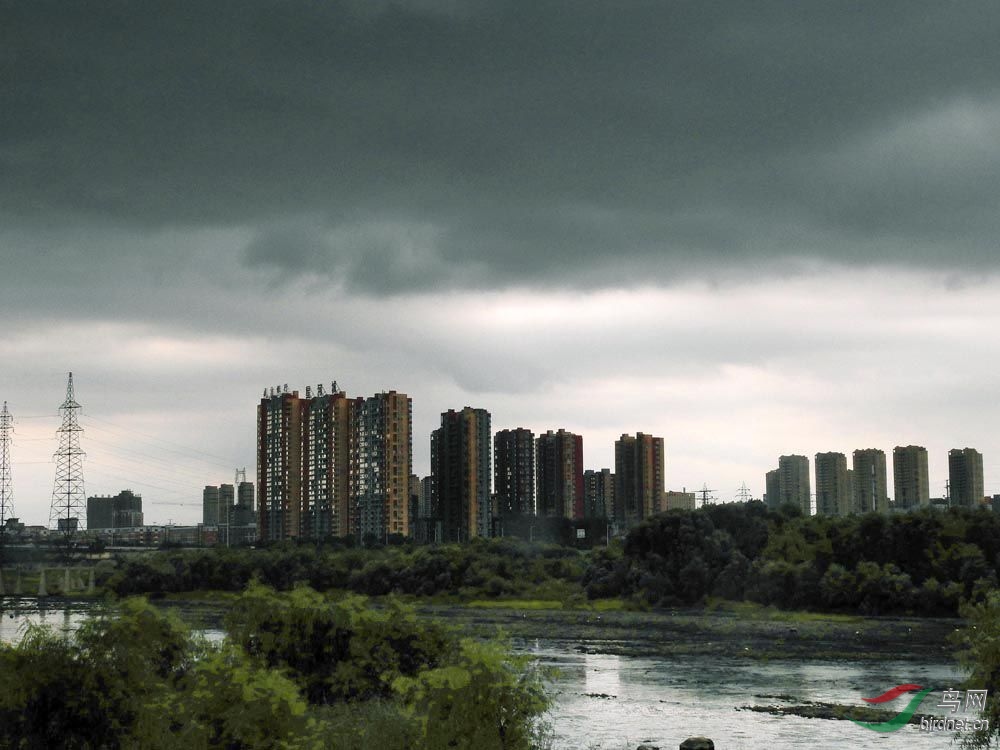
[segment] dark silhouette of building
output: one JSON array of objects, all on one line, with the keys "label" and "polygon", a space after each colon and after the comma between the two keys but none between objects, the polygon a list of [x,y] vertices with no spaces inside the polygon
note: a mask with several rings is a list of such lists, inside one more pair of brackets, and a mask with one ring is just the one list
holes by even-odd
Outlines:
[{"label": "dark silhouette of building", "polygon": [[530,516],[535,514],[535,441],[533,432],[525,428],[518,428],[499,431],[494,438],[494,492],[496,500],[495,513],[502,519],[518,516]]},{"label": "dark silhouette of building", "polygon": [[983,461],[982,454],[973,448],[951,449],[948,455],[949,473],[950,505],[969,508],[977,508],[984,502],[985,496],[984,492]]},{"label": "dark silhouette of building", "polygon": [[634,436],[623,434],[615,443],[615,520],[626,528],[631,527],[643,519],[660,512],[665,485],[664,470],[664,439],[639,432]]},{"label": "dark silhouette of building", "polygon": [[487,537],[491,535],[493,520],[491,504],[490,475],[491,430],[489,411],[465,406],[461,411],[450,410],[441,414],[441,426],[431,434],[431,463],[435,489],[436,506],[433,510],[437,527],[435,534],[436,540],[447,542],[465,541],[474,537]]},{"label": "dark silhouette of building", "polygon": [[124,490],[114,496],[93,496],[87,498],[87,530],[133,528],[143,526],[142,497],[129,490]]},{"label": "dark silhouette of building", "polygon": [[583,518],[584,512],[583,463],[582,436],[561,429],[556,432],[550,430],[536,439],[537,470],[536,492],[537,514],[541,516],[571,518]]}]

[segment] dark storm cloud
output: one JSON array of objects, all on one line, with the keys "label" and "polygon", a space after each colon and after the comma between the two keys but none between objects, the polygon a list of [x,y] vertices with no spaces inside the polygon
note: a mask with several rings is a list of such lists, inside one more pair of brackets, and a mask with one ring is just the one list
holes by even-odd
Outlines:
[{"label": "dark storm cloud", "polygon": [[0,3],[0,209],[8,226],[122,226],[132,232],[236,227],[249,232],[241,263],[279,278],[314,276],[375,293],[446,286],[577,285],[665,280],[709,268],[770,269],[774,260],[791,255],[850,263],[860,259],[989,269],[997,258],[1000,115],[1000,7],[994,3],[886,2],[462,3],[420,2]]}]

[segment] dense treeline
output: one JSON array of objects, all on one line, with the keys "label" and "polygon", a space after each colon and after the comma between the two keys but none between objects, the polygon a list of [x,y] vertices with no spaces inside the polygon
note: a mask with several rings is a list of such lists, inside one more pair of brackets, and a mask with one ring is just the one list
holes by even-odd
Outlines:
[{"label": "dense treeline", "polygon": [[1000,517],[988,511],[955,509],[944,512],[928,510],[890,516],[871,514],[841,518],[817,516],[803,517],[790,508],[775,513],[759,502],[708,506],[693,512],[673,512],[649,518],[629,534],[621,551],[597,552],[584,580],[589,597],[632,596],[657,607],[695,604],[709,597],[753,601],[778,607],[875,614],[911,612],[926,615],[955,615],[962,601],[978,602],[996,585],[1000,553]]},{"label": "dense treeline", "polygon": [[652,517],[633,529],[622,542],[585,551],[566,546],[525,542],[512,538],[474,541],[463,545],[422,546],[407,544],[370,549],[351,548],[336,544],[281,544],[258,550],[175,550],[118,557],[114,567],[104,569],[98,583],[120,596],[210,590],[240,591],[254,578],[281,591],[303,582],[320,591],[341,590],[367,595],[453,596],[459,599],[506,598],[557,600],[568,604],[620,596],[641,606],[697,605],[710,598],[753,602],[785,608],[869,614],[957,615],[961,602],[977,602],[996,584],[1000,562],[1000,516],[984,510],[923,511],[892,515],[869,514],[844,518],[803,517],[791,506],[774,512],[758,502],[709,505],[696,511],[674,511]]},{"label": "dense treeline", "polygon": [[253,579],[283,591],[302,582],[319,591],[342,590],[365,595],[405,594],[423,596],[453,594],[465,598],[515,596],[564,600],[574,595],[584,598],[580,583],[587,564],[587,555],[573,548],[549,544],[531,544],[509,539],[479,540],[463,545],[418,546],[410,545],[384,547],[376,549],[354,549],[333,545],[297,544],[285,543],[262,549],[173,550],[141,555],[127,555],[117,558],[115,569],[104,569],[97,583],[121,596],[148,593],[177,593],[201,590],[241,591]]},{"label": "dense treeline", "polygon": [[181,621],[140,599],[125,600],[120,607],[86,623],[71,638],[33,627],[16,646],[0,645],[0,748],[140,748],[197,750],[210,748],[357,749],[377,746],[385,750],[456,748],[529,750],[545,739],[540,718],[548,706],[539,676],[525,658],[512,656],[504,643],[465,640],[443,625],[417,617],[412,609],[393,601],[375,611],[357,596],[333,601],[303,586],[283,594],[254,583],[234,604],[226,618],[227,638],[217,645],[193,637]]}]

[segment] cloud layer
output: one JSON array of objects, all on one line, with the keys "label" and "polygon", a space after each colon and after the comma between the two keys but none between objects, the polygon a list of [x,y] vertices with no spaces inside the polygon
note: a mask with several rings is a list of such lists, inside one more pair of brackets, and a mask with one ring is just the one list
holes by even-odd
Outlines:
[{"label": "cloud layer", "polygon": [[[131,482],[161,507],[153,520],[196,520],[201,485],[230,480],[228,465],[253,467],[253,407],[264,385],[341,381],[353,394],[395,388],[414,396],[415,467],[427,471],[427,437],[442,410],[467,404],[490,408],[497,427],[568,428],[584,432],[587,465],[610,466],[614,436],[643,429],[666,437],[669,487],[715,485],[723,497],[745,480],[756,495],[777,455],[919,442],[931,449],[932,481],[943,486],[943,453],[967,443],[984,450],[989,491],[1000,397],[990,375],[1000,364],[995,345],[1000,185],[1000,6],[994,3],[600,2],[411,1],[143,3],[0,2],[0,324],[4,329],[0,392],[20,419],[14,481],[33,521],[47,515],[54,412],[71,368],[92,423],[88,489],[112,493]],[[184,445],[170,467],[159,450]]]},{"label": "cloud layer", "polygon": [[788,3],[573,3],[332,3],[224,2],[205,7],[108,3],[96,8],[44,2],[7,6],[0,61],[5,116],[0,144],[0,199],[7,226],[99,225],[186,230],[240,228],[248,233],[236,262],[283,278],[316,277],[366,293],[383,294],[438,288],[617,286],[646,277],[666,283],[679,276],[772,273],[800,257],[850,264],[889,261],[905,265],[990,270],[995,267],[1000,168],[1000,53],[993,42],[1000,20],[996,4],[885,3],[869,6]]}]

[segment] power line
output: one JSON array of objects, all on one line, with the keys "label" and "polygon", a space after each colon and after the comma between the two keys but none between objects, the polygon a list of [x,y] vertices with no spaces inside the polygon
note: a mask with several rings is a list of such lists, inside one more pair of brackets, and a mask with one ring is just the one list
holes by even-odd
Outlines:
[{"label": "power line", "polygon": [[[230,469],[232,465],[232,458],[219,456],[200,449],[185,445],[172,441],[166,440],[132,428],[125,427],[119,424],[86,412],[84,413],[88,420],[95,420],[111,426],[123,431],[141,435],[149,440],[167,445],[171,445],[182,450],[179,451],[175,450],[172,452],[179,452],[183,451],[197,455],[191,457],[203,460],[202,456],[207,456],[217,461],[224,462],[220,464]],[[206,461],[206,463],[215,463],[210,461]]]}]

